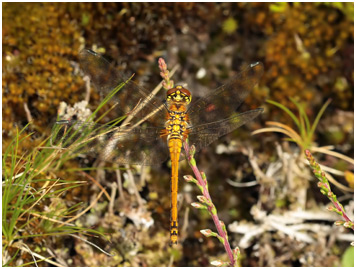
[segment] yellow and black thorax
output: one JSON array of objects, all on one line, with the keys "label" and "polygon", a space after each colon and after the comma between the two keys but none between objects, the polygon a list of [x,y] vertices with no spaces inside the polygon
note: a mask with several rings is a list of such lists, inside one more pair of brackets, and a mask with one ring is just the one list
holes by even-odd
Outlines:
[{"label": "yellow and black thorax", "polygon": [[187,128],[188,126],[188,117],[187,112],[188,106],[191,101],[191,95],[190,91],[186,89],[181,86],[177,86],[167,91],[166,97],[167,107],[168,108],[167,119],[165,126],[166,128],[165,133],[167,136],[167,140],[174,139],[172,138],[178,139],[185,140],[188,134]]}]

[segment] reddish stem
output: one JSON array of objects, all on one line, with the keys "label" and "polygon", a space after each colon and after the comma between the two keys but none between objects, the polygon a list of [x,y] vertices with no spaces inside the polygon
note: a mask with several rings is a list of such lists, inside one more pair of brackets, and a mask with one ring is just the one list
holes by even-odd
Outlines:
[{"label": "reddish stem", "polygon": [[339,203],[337,199],[336,198],[336,202],[333,198],[331,198],[333,195],[332,191],[325,174],[321,169],[320,165],[317,162],[311,153],[309,149],[305,150],[305,154],[309,162],[311,167],[313,168],[313,172],[315,176],[319,179],[320,183],[317,185],[320,187],[327,189],[329,194],[329,199],[338,211],[342,213],[342,217],[348,222],[352,223],[352,225],[350,228],[354,230],[354,226],[352,220],[348,217],[340,203]]},{"label": "reddish stem", "polygon": [[[235,262],[236,262],[229,243],[227,239],[227,235],[224,231],[222,227],[218,216],[212,212],[212,207],[208,207],[208,211],[209,211],[211,215],[218,232],[219,235],[223,238],[224,242],[224,246],[230,260],[231,267],[232,266],[234,266]],[[199,184],[203,189],[203,194],[208,200],[212,202],[208,189],[206,187],[206,183],[203,179],[199,170],[195,164],[195,166],[191,165],[191,162],[190,162],[193,157],[189,152],[189,146],[185,141],[184,143],[184,147],[186,154],[187,157],[188,155],[188,161]]]}]

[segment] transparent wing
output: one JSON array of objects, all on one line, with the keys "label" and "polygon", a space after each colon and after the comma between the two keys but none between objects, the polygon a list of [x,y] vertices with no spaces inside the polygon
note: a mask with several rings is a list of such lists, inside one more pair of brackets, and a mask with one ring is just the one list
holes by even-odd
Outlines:
[{"label": "transparent wing", "polygon": [[193,126],[221,120],[231,116],[242,103],[254,87],[262,75],[263,73],[263,64],[258,62],[251,65],[226,84],[223,85],[215,90],[209,95],[207,97],[201,98],[191,104],[188,111],[189,118]]},{"label": "transparent wing", "polygon": [[167,160],[169,153],[167,146],[166,140],[160,137],[161,128],[148,127],[146,128],[137,127],[132,129],[125,129],[121,127],[114,127],[107,125],[103,125],[91,123],[87,123],[73,120],[69,121],[63,120],[56,123],[56,130],[52,135],[52,145],[67,148],[76,154],[83,153],[99,158],[103,160],[120,164],[158,165]]},{"label": "transparent wing", "polygon": [[262,108],[257,108],[259,109],[252,110],[239,114],[230,117],[226,119],[196,126],[193,126],[189,131],[189,137],[188,137],[190,145],[195,145],[197,151],[207,146],[222,136],[229,133],[257,117],[263,110]]},{"label": "transparent wing", "polygon": [[[110,63],[103,57],[101,55],[90,50],[85,49],[80,52],[79,57],[81,67],[86,74],[90,77],[97,90],[102,93],[107,94],[120,84],[126,81],[126,85],[115,95],[115,100],[119,103],[118,108],[122,114],[133,114],[135,110],[142,109],[136,114],[136,118],[140,120],[153,111],[159,111],[149,121],[154,125],[158,127],[163,120],[165,111],[163,104],[164,100],[159,99],[132,81],[127,81],[122,74]],[[146,105],[142,108],[143,102]]]}]

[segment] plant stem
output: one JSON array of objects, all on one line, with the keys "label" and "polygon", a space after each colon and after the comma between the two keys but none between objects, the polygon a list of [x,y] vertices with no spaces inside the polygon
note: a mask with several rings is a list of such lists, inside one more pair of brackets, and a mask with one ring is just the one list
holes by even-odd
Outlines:
[{"label": "plant stem", "polygon": [[343,217],[343,219],[347,222],[343,223],[345,227],[350,228],[354,231],[354,223],[347,215],[343,207],[339,201],[338,200],[336,196],[331,190],[329,183],[325,175],[324,171],[322,171],[320,166],[314,158],[309,150],[305,150],[305,155],[309,162],[314,174],[319,180],[318,186],[323,194],[327,196],[332,203],[335,208],[331,207],[330,207],[329,211],[334,211]]},{"label": "plant stem", "polygon": [[208,206],[207,205],[207,209],[212,217],[213,220],[219,235],[223,241],[224,246],[230,260],[230,266],[234,266],[236,262],[232,251],[230,245],[228,241],[227,234],[222,227],[222,223],[219,219],[216,209],[212,201],[207,187],[207,183],[206,179],[204,180],[201,173],[196,165],[195,159],[194,161],[192,161],[194,158],[194,154],[189,153],[189,146],[187,142],[185,140],[184,144],[184,148],[189,164],[192,169],[196,179],[198,183],[202,188],[202,192],[204,197],[210,202]]}]

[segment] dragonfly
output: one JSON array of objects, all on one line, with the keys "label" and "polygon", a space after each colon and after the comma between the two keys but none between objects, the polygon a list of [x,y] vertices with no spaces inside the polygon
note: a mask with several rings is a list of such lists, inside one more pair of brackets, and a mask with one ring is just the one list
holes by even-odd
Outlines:
[{"label": "dragonfly", "polygon": [[79,57],[81,68],[90,78],[95,87],[99,92],[108,94],[120,84],[124,82],[124,87],[115,94],[115,100],[118,104],[117,108],[122,115],[126,115],[131,120],[129,124],[117,126],[102,125],[70,119],[62,119],[56,122],[61,129],[56,136],[63,147],[68,147],[81,139],[81,151],[95,153],[101,160],[122,164],[158,165],[170,158],[171,162],[171,200],[170,241],[171,245],[178,243],[178,209],[177,205],[178,183],[178,162],[185,159],[182,149],[184,142],[188,139],[190,145],[194,145],[197,151],[209,145],[220,137],[229,133],[253,119],[262,113],[263,109],[259,108],[241,113],[236,112],[263,74],[263,64],[259,62],[251,64],[227,83],[210,92],[207,96],[199,98],[192,95],[190,91],[181,85],[177,85],[165,92],[165,98],[160,98],[131,80],[125,80],[123,74],[112,64],[101,55],[91,50],[85,49],[80,52]]}]

